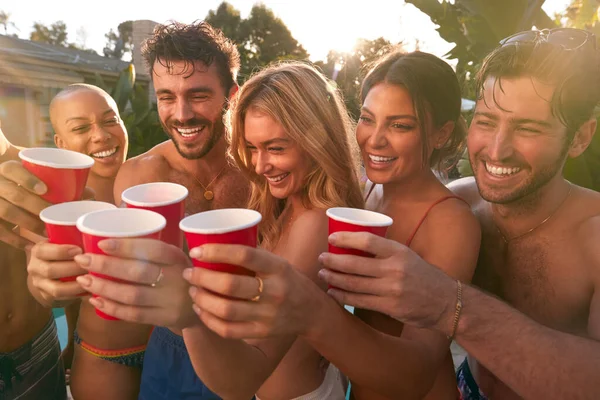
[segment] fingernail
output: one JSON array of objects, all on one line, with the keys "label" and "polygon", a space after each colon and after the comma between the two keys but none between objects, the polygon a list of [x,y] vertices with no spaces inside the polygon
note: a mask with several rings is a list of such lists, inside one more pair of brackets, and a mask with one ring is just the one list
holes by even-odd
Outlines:
[{"label": "fingernail", "polygon": [[202,256],[202,248],[198,247],[191,249],[189,254],[191,258],[200,259]]},{"label": "fingernail", "polygon": [[98,243],[98,245],[102,250],[107,251],[111,251],[116,249],[117,247],[117,242],[109,239],[110,240],[103,240]]},{"label": "fingernail", "polygon": [[81,248],[77,247],[73,247],[75,248],[71,248],[68,252],[68,255],[72,257],[76,257],[74,256],[81,254],[82,252]]},{"label": "fingernail", "polygon": [[91,297],[89,300],[90,303],[95,307],[99,309],[103,308],[104,307],[104,303],[102,299],[101,298],[97,298]]},{"label": "fingernail", "polygon": [[322,263],[326,256],[325,253],[321,253],[318,257],[318,261]]},{"label": "fingernail", "polygon": [[33,188],[34,192],[38,194],[45,194],[47,190],[47,188],[45,184],[40,182],[41,183],[37,183]]},{"label": "fingernail", "polygon": [[199,315],[203,312],[201,310],[197,305],[193,304],[192,307],[194,311],[197,315]]},{"label": "fingernail", "polygon": [[183,277],[184,279],[189,281],[192,277],[192,269],[190,268],[185,268],[183,272]]},{"label": "fingernail", "polygon": [[91,259],[89,256],[85,255],[76,255],[74,258],[75,262],[78,264],[83,268],[84,268],[90,265]]},{"label": "fingernail", "polygon": [[318,274],[319,278],[323,279],[325,277],[326,273],[325,269],[322,269],[318,271]]},{"label": "fingernail", "polygon": [[337,233],[331,233],[333,234],[329,235],[329,242],[332,243],[337,239],[338,235]]},{"label": "fingernail", "polygon": [[92,280],[89,276],[85,275],[81,275],[76,278],[76,280],[80,285],[84,287],[88,287],[92,284]]},{"label": "fingernail", "polygon": [[190,296],[194,298],[197,293],[197,288],[192,286],[191,288],[190,286],[189,292],[188,290]]}]

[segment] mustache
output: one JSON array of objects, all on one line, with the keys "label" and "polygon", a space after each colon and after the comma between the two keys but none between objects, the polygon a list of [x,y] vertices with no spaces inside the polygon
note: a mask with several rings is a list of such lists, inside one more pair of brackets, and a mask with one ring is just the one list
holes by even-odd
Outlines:
[{"label": "mustache", "polygon": [[213,122],[207,119],[201,118],[193,118],[184,122],[183,122],[176,120],[170,121],[169,125],[176,128],[183,128],[194,127],[200,125],[205,125],[208,127],[212,127],[213,123]]}]

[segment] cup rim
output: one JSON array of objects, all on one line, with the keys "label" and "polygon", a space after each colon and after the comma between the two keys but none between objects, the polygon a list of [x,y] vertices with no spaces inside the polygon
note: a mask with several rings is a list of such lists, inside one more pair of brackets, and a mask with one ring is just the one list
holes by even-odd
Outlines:
[{"label": "cup rim", "polygon": [[[184,200],[188,197],[189,193],[188,189],[184,186],[176,183],[168,182],[152,182],[150,183],[140,184],[131,187],[123,191],[121,195],[121,200],[126,203],[133,206],[140,207],[158,207],[165,206],[178,203]],[[151,186],[160,186],[168,186],[177,187],[177,189],[183,189],[182,195],[175,199],[161,202],[143,202],[135,200],[127,199],[126,198],[128,192],[130,193],[137,188]]]},{"label": "cup rim", "polygon": [[46,215],[54,209],[67,208],[74,205],[76,203],[92,203],[98,205],[102,204],[103,208],[102,208],[84,213],[83,215],[87,214],[91,212],[106,210],[111,209],[116,209],[117,207],[113,204],[106,202],[87,200],[80,201],[75,201],[56,204],[47,207],[40,212],[39,217],[44,223],[55,225],[64,226],[76,226],[76,221],[71,223],[63,221],[59,221],[52,218]]},{"label": "cup rim", "polygon": [[[204,234],[223,234],[238,231],[252,227],[258,224],[262,219],[262,215],[258,212],[254,210],[239,208],[225,208],[223,209],[211,210],[198,213],[186,217],[180,221],[179,226],[180,230],[187,233]],[[216,229],[198,228],[186,226],[187,223],[201,215],[205,215],[209,213],[214,214],[224,214],[232,211],[243,212],[248,214],[252,214],[255,218],[250,222]]]},{"label": "cup rim", "polygon": [[[93,167],[94,162],[93,158],[87,155],[77,152],[65,149],[51,148],[45,148],[37,147],[35,148],[29,148],[20,150],[18,154],[19,158],[24,161],[37,165],[58,169],[85,169]],[[73,153],[82,158],[82,163],[78,164],[59,164],[51,162],[40,160],[34,159],[26,154],[33,151],[56,152],[69,152]]]},{"label": "cup rim", "polygon": [[[385,227],[393,225],[393,219],[387,215],[373,211],[355,208],[347,207],[334,207],[330,208],[326,211],[326,215],[330,218],[337,221],[359,226],[372,227]],[[358,221],[343,217],[335,214],[335,212],[341,210],[346,210],[359,211],[360,213],[369,214],[377,217],[380,221]]]},{"label": "cup rim", "polygon": [[[166,224],[166,219],[161,215],[153,211],[143,209],[121,208],[116,208],[112,209],[107,209],[90,212],[78,218],[76,225],[77,229],[82,233],[99,237],[114,238],[141,237],[156,233],[165,228]],[[161,222],[154,228],[132,232],[133,231],[125,232],[115,232],[109,233],[84,226],[85,219],[92,215],[98,214],[100,213],[112,213],[116,214],[123,213],[140,213],[145,214],[149,217],[157,218]]]}]

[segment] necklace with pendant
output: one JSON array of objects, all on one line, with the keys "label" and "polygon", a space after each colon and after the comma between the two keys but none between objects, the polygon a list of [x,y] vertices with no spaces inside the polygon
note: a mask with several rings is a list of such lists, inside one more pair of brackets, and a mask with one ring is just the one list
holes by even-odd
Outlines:
[{"label": "necklace with pendant", "polygon": [[208,189],[211,186],[224,170],[226,166],[224,166],[219,172],[210,182],[208,185],[204,186],[197,177],[194,176],[194,178],[201,186],[204,190],[204,195],[203,193],[204,198],[208,201],[211,201],[214,197],[214,192]]},{"label": "necklace with pendant", "polygon": [[572,191],[573,186],[569,181],[569,190],[563,201],[559,205],[550,215],[543,220],[537,225],[523,233],[511,238],[507,239],[497,226],[496,228],[498,232],[506,244],[510,242],[523,237],[527,235],[546,223],[549,220],[560,210],[570,196]]}]

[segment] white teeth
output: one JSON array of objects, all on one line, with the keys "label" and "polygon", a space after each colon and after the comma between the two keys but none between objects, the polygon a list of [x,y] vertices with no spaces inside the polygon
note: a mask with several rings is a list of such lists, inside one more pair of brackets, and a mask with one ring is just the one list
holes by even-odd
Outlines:
[{"label": "white teeth", "polygon": [[490,165],[487,163],[485,163],[486,170],[490,173],[494,175],[501,176],[508,176],[516,173],[520,171],[521,169],[522,168],[516,167],[511,168],[501,167],[497,167]]},{"label": "white teeth", "polygon": [[396,157],[386,157],[373,155],[369,154],[369,158],[374,162],[379,163],[390,162],[396,159]]},{"label": "white teeth", "polygon": [[203,130],[204,126],[199,126],[201,127],[187,128],[176,128],[179,133],[184,137],[192,137]]},{"label": "white teeth", "polygon": [[115,148],[108,150],[96,153],[92,153],[92,156],[96,158],[105,158],[110,156],[116,153],[117,149],[116,146]]},{"label": "white teeth", "polygon": [[286,173],[273,177],[266,177],[268,180],[275,183],[280,181],[287,177],[289,174],[290,173]]}]

